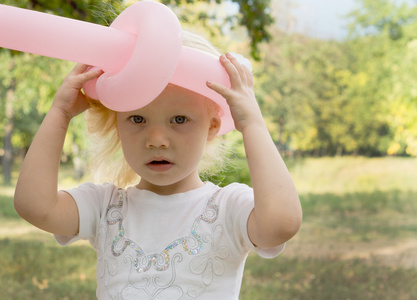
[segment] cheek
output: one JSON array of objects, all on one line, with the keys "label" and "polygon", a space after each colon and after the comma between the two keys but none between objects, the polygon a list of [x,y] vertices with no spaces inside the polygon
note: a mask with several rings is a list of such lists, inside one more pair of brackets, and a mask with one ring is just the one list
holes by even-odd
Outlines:
[{"label": "cheek", "polygon": [[133,146],[125,140],[121,138],[121,146],[123,155],[128,162],[130,162],[130,160],[133,154]]},{"label": "cheek", "polygon": [[204,149],[208,139],[208,129],[206,130],[207,129],[198,128],[198,126],[194,126],[194,128],[190,129],[187,133],[187,134],[182,136],[182,139],[181,144],[185,146],[186,147],[192,147],[195,149]]},{"label": "cheek", "polygon": [[140,136],[140,135],[142,128],[141,126],[137,126],[131,122],[129,121],[125,121],[123,122],[118,122],[117,126],[118,130],[118,134],[120,139],[123,143],[129,143],[129,142],[137,140]]},{"label": "cheek", "polygon": [[140,145],[140,140],[139,135],[136,134],[136,135],[131,132],[124,130],[120,130],[119,132],[119,136],[123,153],[126,159],[129,160],[130,158],[135,159],[135,157],[137,157],[139,151],[141,150]]},{"label": "cheek", "polygon": [[200,135],[201,136],[196,136],[196,138],[190,141],[190,140],[184,142],[183,145],[184,153],[184,157],[190,160],[192,160],[196,163],[200,163],[199,162],[203,156],[206,146],[206,140]]}]

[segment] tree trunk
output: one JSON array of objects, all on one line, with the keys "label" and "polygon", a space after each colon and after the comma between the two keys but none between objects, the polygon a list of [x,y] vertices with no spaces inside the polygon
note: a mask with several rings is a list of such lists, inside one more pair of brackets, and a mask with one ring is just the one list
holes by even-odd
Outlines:
[{"label": "tree trunk", "polygon": [[[3,143],[4,149],[4,155],[2,161],[2,165],[4,181],[5,184],[10,184],[12,178],[13,154],[12,137],[14,126],[14,106],[15,96],[16,82],[14,78],[13,78],[7,91],[6,96],[5,109],[6,123],[4,131]],[[9,68],[9,72],[13,71],[15,64],[13,58]]]}]

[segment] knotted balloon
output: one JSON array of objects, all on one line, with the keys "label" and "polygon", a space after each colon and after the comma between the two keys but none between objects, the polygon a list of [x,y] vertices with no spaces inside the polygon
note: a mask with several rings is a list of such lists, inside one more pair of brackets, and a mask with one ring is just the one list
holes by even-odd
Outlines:
[{"label": "knotted balloon", "polygon": [[98,100],[109,109],[116,111],[130,111],[138,109],[150,103],[164,90],[168,83],[174,84],[202,95],[217,103],[221,107],[222,123],[219,135],[235,129],[228,104],[224,98],[206,86],[207,79],[230,87],[229,77],[215,55],[182,45],[182,30],[178,18],[169,8],[159,2],[149,1],[141,1],[130,6],[121,13],[109,27],[14,7],[4,5],[0,5],[0,47],[87,64],[101,69],[105,72],[99,78],[84,85],[84,91],[90,97]]}]

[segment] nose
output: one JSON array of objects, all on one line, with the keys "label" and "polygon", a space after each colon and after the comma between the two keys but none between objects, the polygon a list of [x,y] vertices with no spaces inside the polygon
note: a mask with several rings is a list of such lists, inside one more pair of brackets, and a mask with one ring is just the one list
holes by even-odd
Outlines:
[{"label": "nose", "polygon": [[152,126],[152,125],[148,127],[148,130],[146,142],[146,148],[160,148],[165,149],[169,147],[169,138],[166,130],[160,126]]}]

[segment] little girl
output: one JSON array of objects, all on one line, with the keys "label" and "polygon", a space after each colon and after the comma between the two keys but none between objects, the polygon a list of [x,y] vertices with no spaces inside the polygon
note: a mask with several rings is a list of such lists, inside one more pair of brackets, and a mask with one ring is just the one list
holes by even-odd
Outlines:
[{"label": "little girl", "polygon": [[[263,258],[273,258],[282,251],[286,242],[295,235],[301,225],[302,213],[297,193],[289,173],[268,132],[254,94],[254,82],[251,72],[231,54],[220,55],[220,61],[230,78],[231,89],[209,80],[206,85],[224,97],[230,107],[236,129],[242,133],[253,188],[237,183],[221,188],[209,182],[201,182],[197,169],[207,143],[215,139],[221,126],[221,119],[218,107],[214,102],[196,93],[171,84],[149,105],[130,112],[114,112],[87,98],[80,90],[84,83],[101,75],[101,71],[89,70],[87,65],[76,65],[64,81],[29,150],[22,166],[15,194],[15,208],[21,216],[34,225],[53,234],[62,246],[80,239],[88,239],[97,253],[97,298],[102,299],[238,299],[245,261],[249,251],[253,249]],[[117,174],[120,182],[128,182],[132,174],[140,176],[133,186],[126,188],[107,183],[100,185],[88,183],[67,191],[57,191],[58,172],[63,145],[70,120],[90,108],[96,117],[89,120],[104,133],[113,132],[115,149],[121,143],[125,164]],[[197,42],[192,47],[202,49]]]}]

